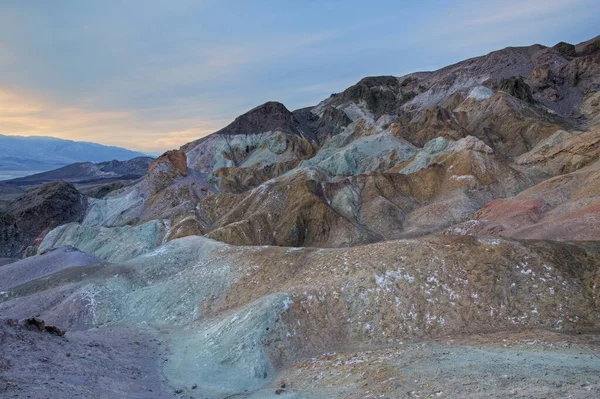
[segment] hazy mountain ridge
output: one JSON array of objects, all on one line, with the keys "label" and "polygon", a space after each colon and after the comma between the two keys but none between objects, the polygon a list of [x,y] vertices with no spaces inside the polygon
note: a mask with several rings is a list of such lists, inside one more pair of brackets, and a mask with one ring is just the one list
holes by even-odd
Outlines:
[{"label": "hazy mountain ridge", "polygon": [[81,142],[50,137],[38,137],[8,136],[0,134],[0,172],[5,180],[12,177],[19,177],[53,169],[77,162],[91,162],[95,163],[113,160],[123,161],[146,155],[142,153],[118,147],[104,145],[88,142]]},{"label": "hazy mountain ridge", "polygon": [[138,157],[123,161],[114,160],[96,163],[88,162],[81,162],[75,163],[50,171],[5,181],[4,184],[19,186],[41,184],[57,180],[63,180],[69,182],[82,182],[88,180],[100,179],[121,178],[125,177],[134,178],[139,178],[146,174],[147,170],[153,159],[150,157]]}]

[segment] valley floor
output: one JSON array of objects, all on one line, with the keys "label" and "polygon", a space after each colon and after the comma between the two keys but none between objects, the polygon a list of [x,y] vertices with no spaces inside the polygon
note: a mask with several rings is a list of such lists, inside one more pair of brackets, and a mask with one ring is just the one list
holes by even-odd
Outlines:
[{"label": "valley floor", "polygon": [[[600,398],[600,342],[595,334],[574,336],[536,331],[520,333],[467,336],[450,339],[412,343],[393,348],[355,353],[331,353],[298,363],[286,371],[281,377],[290,388],[289,398],[439,398]],[[250,397],[254,398],[269,398],[268,392],[262,391]]]},{"label": "valley floor", "polygon": [[[600,337],[599,333],[566,334],[536,330],[518,332],[472,335],[401,344],[397,346],[369,351],[328,353],[296,363],[280,373],[271,383],[257,391],[233,395],[237,398],[267,399],[276,398],[317,399],[366,398],[598,398],[600,394]],[[170,386],[161,371],[164,363],[168,361],[168,332],[157,333],[149,328],[139,330],[112,328],[67,333],[64,337],[29,330],[2,320],[0,327],[0,398],[169,398],[205,398],[202,387],[203,381],[191,381],[185,386]]]},{"label": "valley floor", "polygon": [[161,344],[150,329],[144,331],[129,329],[100,329],[67,333],[62,337],[48,333],[29,330],[19,325],[9,324],[5,319],[0,321],[0,398],[96,398],[100,399],[119,398],[162,398],[171,396],[165,388],[158,364],[161,353]]}]

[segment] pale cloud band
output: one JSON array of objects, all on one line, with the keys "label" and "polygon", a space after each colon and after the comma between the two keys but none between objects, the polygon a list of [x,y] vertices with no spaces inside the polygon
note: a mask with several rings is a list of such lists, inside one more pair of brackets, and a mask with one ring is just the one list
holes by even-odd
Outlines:
[{"label": "pale cloud band", "polygon": [[96,111],[73,107],[56,107],[52,103],[30,98],[5,91],[0,91],[0,125],[2,134],[28,136],[51,136],[66,139],[95,142],[107,145],[115,145],[147,152],[160,152],[169,148],[174,148],[215,131],[227,124],[230,120],[162,120],[158,121],[140,120],[134,112],[118,111]]}]

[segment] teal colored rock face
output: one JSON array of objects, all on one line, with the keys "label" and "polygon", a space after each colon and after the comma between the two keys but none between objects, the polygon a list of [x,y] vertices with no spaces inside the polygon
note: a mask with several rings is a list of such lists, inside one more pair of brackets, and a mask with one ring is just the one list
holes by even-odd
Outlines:
[{"label": "teal colored rock face", "polygon": [[404,168],[399,173],[408,174],[414,173],[429,166],[438,156],[451,153],[465,150],[469,150],[487,154],[493,153],[493,150],[482,141],[472,136],[468,136],[457,141],[449,141],[441,137],[433,139],[426,143],[424,147],[416,153],[415,158]]},{"label": "teal colored rock face", "polygon": [[216,134],[208,137],[187,152],[189,166],[195,170],[208,173],[224,167],[241,167],[264,166],[279,162],[286,162],[307,155],[297,144],[304,139],[296,136],[290,136],[278,131],[265,131],[265,133],[249,135],[244,134],[228,135]]},{"label": "teal colored rock face", "polygon": [[476,100],[481,101],[489,99],[494,93],[495,92],[491,89],[483,86],[476,86],[476,87],[472,89],[468,96],[468,98],[472,98]]},{"label": "teal colored rock face", "polygon": [[277,323],[279,316],[287,311],[286,304],[292,304],[286,293],[278,293],[260,299],[214,323],[207,324],[194,334],[189,334],[173,341],[172,351],[163,370],[170,383],[175,386],[184,385],[186,381],[195,380],[202,381],[201,385],[204,392],[212,397],[224,397],[245,391],[254,391],[273,379],[276,371],[265,348],[261,343],[273,336],[278,328]]},{"label": "teal colored rock face", "polygon": [[129,191],[117,196],[110,196],[102,199],[88,198],[88,205],[86,214],[82,224],[86,226],[94,227],[105,226],[117,226],[125,224],[130,220],[137,218],[142,210],[144,202],[149,196],[146,183],[143,182],[127,190]]},{"label": "teal colored rock face", "polygon": [[39,254],[49,249],[68,245],[76,248],[84,252],[92,254],[106,261],[113,262],[122,262],[150,251],[161,244],[165,231],[163,223],[157,219],[135,227],[127,226],[110,228],[102,227],[92,227],[73,223],[60,226],[48,233],[39,248]]},{"label": "teal colored rock face", "polygon": [[388,169],[399,163],[409,159],[417,150],[414,146],[402,139],[395,137],[389,130],[381,131],[375,126],[371,126],[373,134],[353,139],[355,125],[351,125],[345,132],[334,137],[324,145],[322,149],[312,158],[301,163],[300,167],[315,167],[334,178],[340,178],[372,171],[380,171]]},{"label": "teal colored rock face", "polygon": [[448,147],[449,141],[441,137],[438,137],[426,143],[422,150],[417,152],[413,161],[407,166],[400,171],[401,173],[408,174],[414,173],[430,165],[434,158],[444,152]]}]

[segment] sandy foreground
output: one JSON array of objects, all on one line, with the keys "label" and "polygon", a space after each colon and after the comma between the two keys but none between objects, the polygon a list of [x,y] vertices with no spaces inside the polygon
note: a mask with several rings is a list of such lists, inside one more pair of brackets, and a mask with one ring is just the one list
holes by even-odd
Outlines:
[{"label": "sandy foreground", "polygon": [[[423,398],[431,397],[448,398],[600,398],[600,337],[599,333],[569,334],[530,330],[520,332],[457,336],[419,342],[403,343],[393,347],[358,352],[348,351],[323,354],[291,365],[265,386],[256,391],[235,395],[240,398]],[[69,332],[63,337],[31,330],[2,320],[0,327],[0,398],[164,398],[169,397],[192,398],[215,398],[204,393],[202,381],[191,378],[186,386],[172,386],[162,373],[165,364],[169,362],[169,346],[162,337],[168,331],[145,330],[125,328],[98,329],[80,332]]]}]

